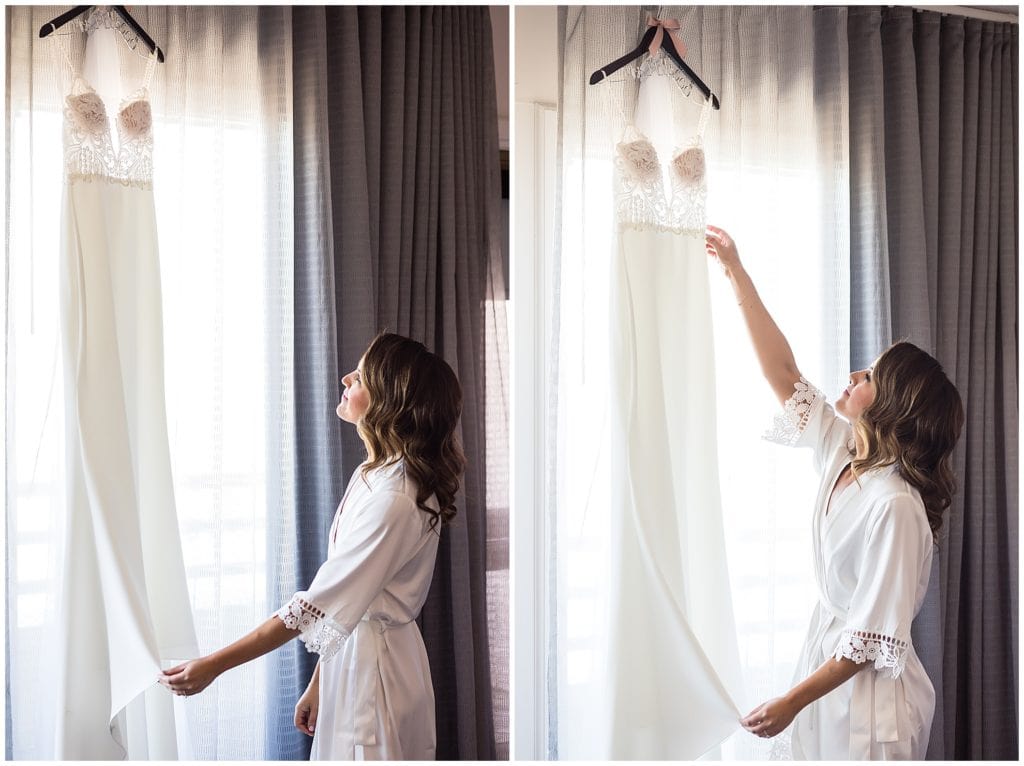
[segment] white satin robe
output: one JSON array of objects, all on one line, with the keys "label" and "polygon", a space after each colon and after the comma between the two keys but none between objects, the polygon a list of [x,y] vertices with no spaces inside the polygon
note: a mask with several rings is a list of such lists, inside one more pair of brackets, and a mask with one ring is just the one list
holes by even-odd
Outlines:
[{"label": "white satin robe", "polygon": [[852,426],[834,412],[822,393],[802,379],[767,438],[780,443],[811,448],[821,481],[812,520],[814,564],[819,597],[793,681],[800,682],[830,658],[848,657],[859,663],[874,663],[803,710],[789,729],[794,760],[920,760],[925,758],[935,703],[935,691],[911,642],[911,623],[923,603],[928,584],[933,552],[932,536],[920,495],[890,467],[869,471],[835,497],[829,510],[829,498],[840,473],[851,460]]},{"label": "white satin robe", "polygon": [[307,590],[297,593],[276,615],[290,627],[300,630],[308,651],[320,653],[320,701],[311,756],[312,760],[434,760],[436,745],[434,697],[426,651],[415,620],[425,602],[433,574],[439,535],[429,527],[429,516],[416,505],[416,485],[407,476],[402,462],[362,475],[361,467],[353,474],[331,529],[327,558]]}]

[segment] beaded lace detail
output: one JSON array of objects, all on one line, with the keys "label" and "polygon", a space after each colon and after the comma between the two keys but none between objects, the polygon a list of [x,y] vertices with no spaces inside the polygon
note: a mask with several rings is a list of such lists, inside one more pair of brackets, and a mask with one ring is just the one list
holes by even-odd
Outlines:
[{"label": "beaded lace detail", "polygon": [[152,189],[153,161],[152,116],[147,94],[142,90],[123,102],[116,119],[120,146],[118,150],[114,149],[106,108],[98,94],[78,77],[80,92],[68,96],[65,101],[64,141],[65,170],[69,180],[105,181],[145,189]]},{"label": "beaded lace detail", "polygon": [[670,165],[671,193],[666,197],[661,166],[656,150],[649,140],[633,127],[626,132],[629,139],[617,144],[615,162],[618,173],[618,186],[616,204],[617,216],[621,226],[642,229],[652,229],[703,236],[706,221],[705,204],[707,192],[704,154],[699,137],[695,137],[687,147],[677,151]]},{"label": "beaded lace detail", "polygon": [[301,593],[296,593],[290,602],[276,612],[276,616],[290,629],[301,631],[300,640],[304,642],[308,652],[320,654],[322,661],[330,660],[339,650],[343,642],[350,635],[338,623],[321,610],[303,598]]},{"label": "beaded lace detail", "polygon": [[796,444],[814,413],[822,406],[825,400],[824,393],[809,383],[802,375],[794,385],[795,390],[792,396],[786,401],[782,411],[775,416],[771,428],[763,434],[763,439],[786,446],[792,446]]},{"label": "beaded lace detail", "polygon": [[894,679],[900,676],[905,666],[908,643],[904,641],[882,634],[857,630],[845,630],[842,634],[834,655],[835,660],[847,658],[858,664],[872,661],[876,670],[890,669]]},{"label": "beaded lace detail", "polygon": [[129,48],[135,51],[142,43],[134,29],[117,13],[111,7],[97,7],[85,16],[76,20],[83,31],[90,32],[96,29],[109,28],[116,30],[122,37]]}]

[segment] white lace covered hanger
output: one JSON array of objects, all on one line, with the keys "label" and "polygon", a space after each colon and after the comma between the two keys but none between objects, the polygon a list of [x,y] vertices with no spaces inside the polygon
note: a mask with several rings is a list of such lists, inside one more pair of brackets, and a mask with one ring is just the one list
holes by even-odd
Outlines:
[{"label": "white lace covered hanger", "polygon": [[[706,84],[685,62],[686,47],[678,33],[680,26],[678,20],[662,18],[662,9],[659,5],[658,15],[647,14],[647,29],[636,48],[592,73],[589,82],[594,85],[607,80],[611,75],[648,53],[653,60],[659,58],[658,54],[667,54],[668,59],[674,64],[673,73],[675,77],[687,76],[690,88],[695,86],[714,109],[720,108],[719,100]],[[633,68],[636,73],[633,77],[642,77],[644,73],[642,66]]]},{"label": "white lace covered hanger", "polygon": [[[111,28],[116,30],[123,36],[128,47],[139,55],[149,57],[154,54],[157,62],[162,64],[165,60],[164,53],[124,6],[77,6],[41,26],[38,37],[43,38],[55,33],[61,28],[70,23],[75,30],[87,32],[97,28]],[[140,44],[147,51],[139,51]],[[72,32],[59,33],[64,36]],[[89,10],[93,11],[85,16]]]}]

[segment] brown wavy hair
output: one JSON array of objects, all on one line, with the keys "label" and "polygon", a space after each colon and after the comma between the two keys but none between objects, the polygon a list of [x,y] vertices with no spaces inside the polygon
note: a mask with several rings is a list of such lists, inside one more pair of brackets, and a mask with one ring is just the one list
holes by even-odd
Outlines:
[{"label": "brown wavy hair", "polygon": [[937,541],[945,509],[949,507],[957,484],[952,468],[952,453],[964,425],[964,413],[960,395],[939,364],[931,355],[909,342],[902,341],[894,344],[881,354],[870,374],[875,388],[875,399],[853,424],[860,443],[860,455],[851,462],[855,477],[872,468],[895,465],[901,477],[919,491],[933,536]]},{"label": "brown wavy hair", "polygon": [[[358,431],[367,447],[369,457],[362,473],[403,460],[407,474],[417,485],[416,505],[430,516],[431,530],[447,523],[456,515],[455,499],[466,464],[466,459],[455,433],[462,411],[462,391],[458,379],[448,364],[417,341],[391,333],[382,333],[371,342],[363,357],[361,380],[369,395],[369,406],[357,425]],[[436,498],[439,510],[434,509],[426,503],[432,496]]]}]

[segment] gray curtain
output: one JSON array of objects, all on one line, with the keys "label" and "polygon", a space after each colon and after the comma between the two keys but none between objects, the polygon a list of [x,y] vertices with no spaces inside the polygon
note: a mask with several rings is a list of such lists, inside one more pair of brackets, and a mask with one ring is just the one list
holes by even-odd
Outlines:
[{"label": "gray curtain", "polygon": [[852,367],[864,367],[890,340],[907,339],[936,355],[958,387],[966,406],[966,429],[954,457],[959,486],[942,535],[929,595],[914,627],[914,640],[937,689],[937,705],[928,759],[1018,759],[1018,485],[1018,341],[1017,337],[1018,183],[1018,27],[902,8],[856,7],[848,11],[851,169]]},{"label": "gray curtain", "polygon": [[[331,205],[326,128],[326,80],[321,75],[324,67],[325,33],[323,23],[315,24],[309,15],[288,8],[284,32],[292,41],[291,72],[276,87],[282,89],[291,86],[292,100],[294,225],[293,294],[295,445],[295,506],[290,514],[268,515],[268,545],[276,549],[267,572],[271,604],[285,604],[292,594],[308,586],[326,555],[329,529],[335,505],[344,494],[345,478],[342,463],[341,428],[330,416],[341,397],[334,306],[334,271],[325,261],[334,251],[334,239],[329,225]],[[307,684],[318,658],[295,640],[268,656],[268,682],[265,757],[269,760],[308,760],[312,741],[293,726],[294,705]]]},{"label": "gray curtain", "polygon": [[[295,580],[308,583],[326,554],[326,529],[348,478],[366,454],[355,432],[334,418],[341,375],[354,368],[370,340],[383,329],[416,338],[447,360],[459,376],[465,394],[461,438],[469,461],[454,523],[444,530],[432,588],[420,620],[435,686],[439,759],[492,759],[496,756],[488,637],[486,471],[489,459],[503,459],[489,452],[485,437],[485,331],[489,278],[501,265],[500,177],[496,102],[489,14],[485,7],[293,7],[295,178],[295,368],[298,476]],[[299,682],[280,675],[283,691],[293,701],[311,666],[302,660]],[[280,757],[296,757],[285,747]]]}]

